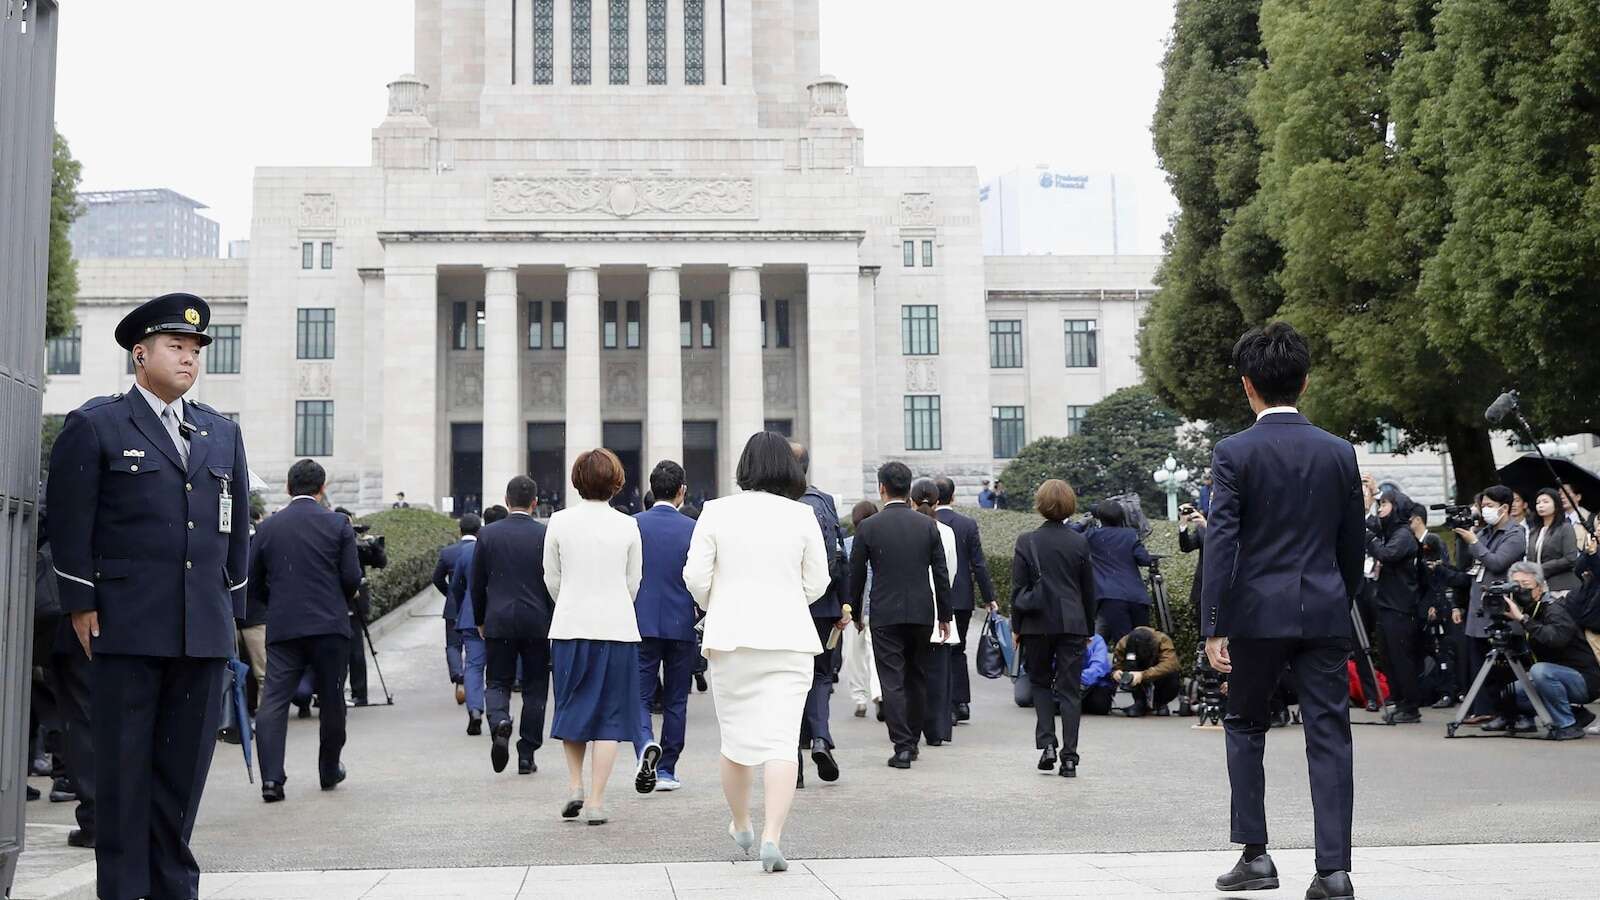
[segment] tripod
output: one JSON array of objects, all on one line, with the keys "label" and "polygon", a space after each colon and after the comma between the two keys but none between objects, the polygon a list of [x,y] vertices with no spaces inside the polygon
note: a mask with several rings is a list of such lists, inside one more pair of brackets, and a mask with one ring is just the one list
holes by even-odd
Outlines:
[{"label": "tripod", "polygon": [[[1490,626],[1489,637],[1491,648],[1454,720],[1447,724],[1447,738],[1454,738],[1464,719],[1468,716],[1473,703],[1486,682],[1488,675],[1495,665],[1505,665],[1511,669],[1517,684],[1520,684],[1534,710],[1536,719],[1545,732],[1546,736],[1553,739],[1556,729],[1541,697],[1516,652],[1511,649],[1511,637],[1503,623],[1495,623]],[[1506,733],[1512,735],[1512,729],[1508,727]]]},{"label": "tripod", "polygon": [[[1358,677],[1360,678],[1367,701],[1366,705],[1367,711],[1374,712],[1381,710],[1383,706],[1381,692],[1377,678],[1377,668],[1365,623],[1360,611],[1359,603],[1351,602],[1351,613],[1353,628],[1360,652],[1355,655]],[[1395,723],[1384,721],[1382,722],[1367,722],[1354,724],[1392,725]]]},{"label": "tripod", "polygon": [[388,690],[378,660],[378,652],[371,636],[367,620],[359,610],[354,610],[354,616],[360,625],[368,647],[372,656],[373,664],[386,698],[385,705],[395,705],[393,696]]},{"label": "tripod", "polygon": [[1147,570],[1146,581],[1154,606],[1155,621],[1160,630],[1170,637],[1175,633],[1169,598],[1163,575],[1160,569],[1160,560],[1166,557],[1152,554],[1152,561]]}]

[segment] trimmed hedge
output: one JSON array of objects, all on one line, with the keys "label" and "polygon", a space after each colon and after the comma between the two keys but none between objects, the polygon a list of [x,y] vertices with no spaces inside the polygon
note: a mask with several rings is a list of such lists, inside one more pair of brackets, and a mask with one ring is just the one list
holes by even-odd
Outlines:
[{"label": "trimmed hedge", "polygon": [[384,536],[388,565],[369,574],[374,618],[393,610],[428,586],[441,548],[456,541],[459,535],[457,522],[449,516],[421,508],[384,510],[361,517],[357,520],[371,526],[370,534]]}]

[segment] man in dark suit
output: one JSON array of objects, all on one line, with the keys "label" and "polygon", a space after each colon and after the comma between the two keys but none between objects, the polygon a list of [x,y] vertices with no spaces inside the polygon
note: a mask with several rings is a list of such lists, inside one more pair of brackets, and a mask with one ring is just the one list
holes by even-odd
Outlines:
[{"label": "man in dark suit", "polygon": [[198,373],[201,348],[208,345],[209,306],[199,297],[179,292],[152,299],[124,317],[115,330],[116,342],[134,356],[137,385],[127,393],[92,399],[68,416],[52,452],[47,496],[54,566],[63,610],[83,651],[92,660],[90,726],[93,732],[98,895],[111,898],[198,896],[199,868],[188,846],[219,729],[224,661],[235,653],[234,619],[244,616],[248,536],[244,502],[247,463],[238,425],[206,406],[182,400]]},{"label": "man in dark suit", "polygon": [[549,629],[555,606],[544,581],[543,558],[546,526],[531,517],[538,493],[535,481],[527,475],[516,475],[507,484],[505,498],[510,515],[480,530],[476,549],[471,552],[471,574],[467,584],[474,620],[486,646],[486,712],[492,732],[491,761],[495,772],[503,771],[508,761],[513,721],[510,712],[510,694],[520,663],[523,671],[521,722],[517,748],[519,775],[537,772],[534,754],[542,746],[549,677]]},{"label": "man in dark suit", "polygon": [[[835,631],[844,627],[845,592],[848,588],[848,571],[843,549],[844,534],[839,522],[834,498],[810,483],[799,501],[812,508],[821,531],[831,579],[828,587],[820,597],[810,604],[810,613],[823,651],[815,657],[813,679],[803,712],[800,736],[800,752],[810,751],[820,779],[826,782],[837,781],[840,768],[832,753],[835,746],[829,726],[829,703],[833,689],[834,659],[839,649],[828,650],[828,643]],[[791,441],[791,448],[803,471],[809,476],[809,453],[803,445]],[[797,773],[797,787],[804,787],[804,768],[802,763]]]},{"label": "man in dark suit", "polygon": [[957,555],[954,581],[951,590],[951,604],[959,639],[951,664],[951,697],[955,722],[970,721],[970,679],[967,657],[967,633],[975,608],[974,588],[981,592],[984,606],[992,614],[998,612],[993,585],[984,555],[978,524],[974,519],[954,511],[955,482],[949,476],[941,476],[935,480],[938,492],[938,503],[935,514],[939,521],[954,530],[957,544]]},{"label": "man in dark suit", "polygon": [[1266,850],[1264,751],[1273,692],[1287,665],[1300,700],[1315,821],[1316,874],[1306,896],[1311,900],[1354,897],[1349,875],[1353,801],[1352,753],[1346,668],[1352,637],[1350,605],[1363,580],[1364,532],[1361,483],[1352,445],[1317,428],[1294,408],[1308,381],[1310,354],[1302,337],[1284,322],[1247,332],[1234,347],[1233,362],[1257,421],[1253,427],[1217,443],[1212,458],[1213,494],[1205,541],[1201,623],[1209,664],[1230,676],[1224,727],[1232,798],[1231,841],[1246,845],[1239,864],[1216,881],[1219,891],[1277,888],[1278,874]]},{"label": "man in dark suit", "polygon": [[[677,790],[680,784],[674,772],[685,743],[687,700],[695,663],[699,656],[694,627],[698,610],[682,579],[695,522],[680,511],[687,495],[686,474],[681,465],[668,459],[658,462],[648,478],[653,502],[649,509],[634,515],[642,541],[642,578],[634,604],[641,640],[639,652],[640,734],[634,745],[639,756],[634,788],[642,793]],[[655,740],[651,708],[658,683],[661,687],[662,727],[659,743]]]},{"label": "man in dark suit", "polygon": [[262,775],[263,802],[272,803],[284,800],[284,759],[288,708],[303,674],[310,668],[320,708],[319,778],[322,790],[331,790],[346,778],[339,756],[346,740],[344,690],[351,634],[349,607],[362,582],[353,529],[348,518],[322,506],[326,473],[316,461],[302,458],[288,470],[289,504],[260,524],[253,544],[250,591],[267,610],[268,657],[266,690],[258,711],[256,736]]},{"label": "man in dark suit", "polygon": [[912,479],[911,470],[901,462],[888,462],[879,468],[878,478],[883,510],[862,522],[851,548],[852,619],[861,624],[869,562],[873,573],[870,623],[876,667],[882,688],[884,716],[895,751],[887,765],[908,770],[916,756],[922,724],[925,720],[926,672],[935,626],[941,638],[948,637],[952,617],[948,570],[937,522],[911,508],[907,501]]},{"label": "man in dark suit", "polygon": [[482,523],[477,515],[469,513],[460,517],[458,526],[461,537],[457,542],[441,549],[431,579],[432,583],[445,599],[442,615],[444,622],[447,670],[454,689],[457,705],[466,703],[464,675],[464,644],[456,623],[460,612],[454,594],[450,588],[450,578],[459,555],[465,545],[475,542]]}]

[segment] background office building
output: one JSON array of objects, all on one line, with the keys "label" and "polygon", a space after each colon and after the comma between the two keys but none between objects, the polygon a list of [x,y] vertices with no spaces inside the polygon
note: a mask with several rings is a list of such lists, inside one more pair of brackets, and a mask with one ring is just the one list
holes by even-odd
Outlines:
[{"label": "background office building", "polygon": [[78,195],[84,211],[73,224],[69,235],[75,257],[79,259],[100,257],[217,258],[219,250],[219,225],[196,211],[206,208],[204,204],[169,189],[153,189],[83,192]]},{"label": "background office building", "polygon": [[1043,165],[1016,169],[984,181],[978,190],[985,253],[991,255],[1125,255],[1137,247],[1137,211],[1135,179],[1112,173],[1090,173]]}]

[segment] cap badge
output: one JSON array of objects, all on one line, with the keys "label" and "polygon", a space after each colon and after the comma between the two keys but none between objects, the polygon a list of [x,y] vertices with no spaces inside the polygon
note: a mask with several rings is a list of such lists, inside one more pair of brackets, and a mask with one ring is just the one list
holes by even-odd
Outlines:
[{"label": "cap badge", "polygon": [[200,320],[200,313],[195,309],[191,307],[185,309],[184,314],[184,319],[189,325],[198,327]]}]

